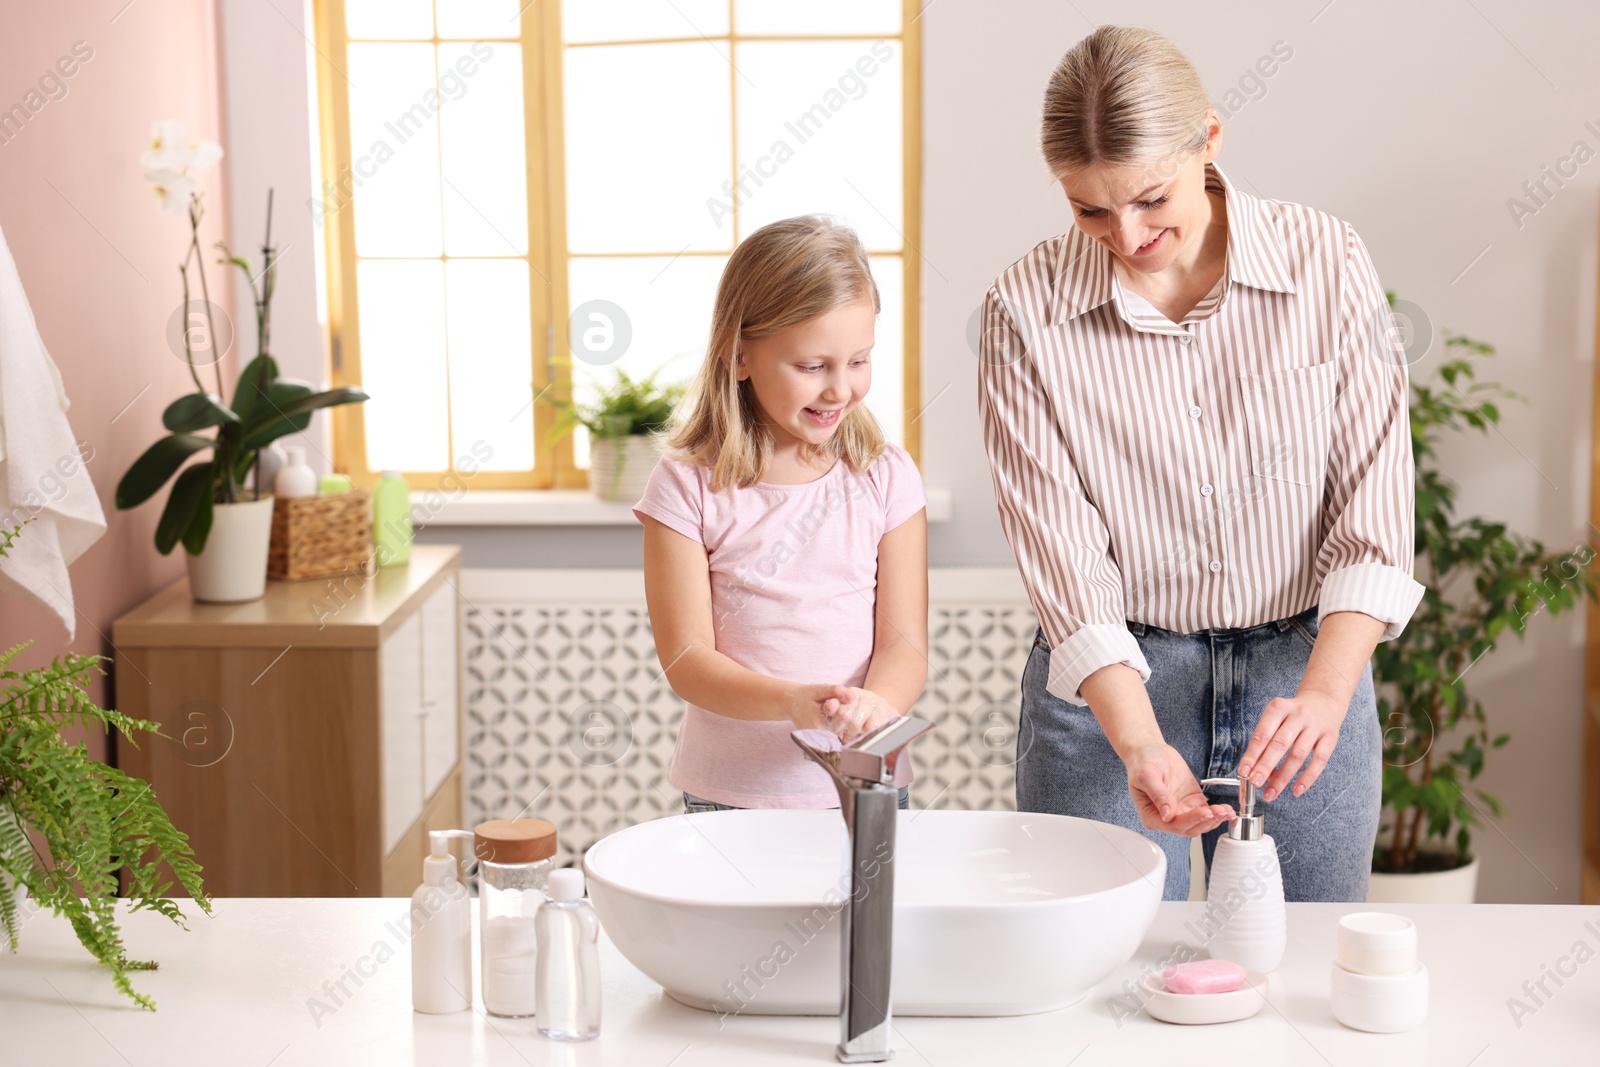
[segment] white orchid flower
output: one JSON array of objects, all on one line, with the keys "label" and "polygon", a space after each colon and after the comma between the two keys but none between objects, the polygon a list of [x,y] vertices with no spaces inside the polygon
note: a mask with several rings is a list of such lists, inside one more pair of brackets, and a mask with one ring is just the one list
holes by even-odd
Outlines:
[{"label": "white orchid flower", "polygon": [[163,168],[148,172],[146,176],[152,183],[163,213],[182,213],[186,211],[195,189],[195,182],[180,170]]},{"label": "white orchid flower", "polygon": [[182,124],[175,120],[165,120],[153,123],[149,147],[141,157],[141,164],[149,170],[180,170],[189,164],[191,153],[187,134]]},{"label": "white orchid flower", "polygon": [[194,174],[202,173],[216,164],[224,154],[221,146],[215,141],[197,141],[190,139],[183,124],[175,120],[164,120],[153,123],[149,148],[141,157],[141,163],[149,170],[173,170]]},{"label": "white orchid flower", "polygon": [[223,150],[218,142],[206,140],[190,144],[191,157],[188,167],[190,173],[202,173],[212,167],[222,158]]}]

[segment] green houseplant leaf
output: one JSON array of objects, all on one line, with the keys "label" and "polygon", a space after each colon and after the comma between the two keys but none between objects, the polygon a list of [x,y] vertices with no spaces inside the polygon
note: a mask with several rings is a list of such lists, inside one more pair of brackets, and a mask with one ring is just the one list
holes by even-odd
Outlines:
[{"label": "green houseplant leaf", "polygon": [[180,397],[169,405],[163,414],[163,426],[175,433],[190,433],[226,422],[238,423],[239,417],[230,409],[221,403],[219,398],[203,393],[192,393]]},{"label": "green houseplant leaf", "polygon": [[278,379],[278,368],[272,356],[263,352],[250,361],[242,370],[236,384],[232,407],[243,421],[253,417],[270,387]]},{"label": "green houseplant leaf", "polygon": [[187,468],[178,475],[157,526],[155,537],[156,548],[163,555],[168,555],[189,529],[203,497],[209,499],[213,476],[210,463],[202,463]]},{"label": "green houseplant leaf", "polygon": [[285,387],[290,384],[279,381],[269,389],[267,403],[262,407],[258,407],[249,424],[245,427],[241,443],[245,449],[255,451],[290,433],[303,432],[309,425],[312,412],[318,409],[367,400],[369,395],[354,387],[340,387],[320,392],[289,392]]},{"label": "green houseplant leaf", "polygon": [[151,497],[178,469],[193,454],[214,444],[212,440],[188,434],[172,434],[155,442],[136,460],[119,482],[115,495],[115,504],[120,510],[135,507]]}]

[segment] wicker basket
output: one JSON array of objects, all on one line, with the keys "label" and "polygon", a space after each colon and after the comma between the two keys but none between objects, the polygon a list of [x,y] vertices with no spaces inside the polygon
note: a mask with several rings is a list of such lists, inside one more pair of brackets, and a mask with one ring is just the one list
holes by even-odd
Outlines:
[{"label": "wicker basket", "polygon": [[355,488],[345,493],[323,494],[301,498],[275,498],[267,572],[270,578],[295,580],[350,573],[372,574],[376,568],[372,546],[370,494],[366,489]]}]

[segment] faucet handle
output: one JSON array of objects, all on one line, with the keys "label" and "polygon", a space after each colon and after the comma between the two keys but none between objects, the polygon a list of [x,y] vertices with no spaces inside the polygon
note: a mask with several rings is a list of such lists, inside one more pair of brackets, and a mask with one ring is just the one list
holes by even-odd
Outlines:
[{"label": "faucet handle", "polygon": [[933,723],[916,717],[901,716],[884,724],[877,729],[844,746],[839,757],[839,770],[841,774],[868,782],[891,783],[901,754],[910,742],[933,728]]},{"label": "faucet handle", "polygon": [[806,756],[835,774],[858,782],[887,784],[891,782],[900,754],[912,740],[933,728],[933,723],[919,718],[900,716],[845,746],[832,731],[817,729],[794,730],[790,735]]}]

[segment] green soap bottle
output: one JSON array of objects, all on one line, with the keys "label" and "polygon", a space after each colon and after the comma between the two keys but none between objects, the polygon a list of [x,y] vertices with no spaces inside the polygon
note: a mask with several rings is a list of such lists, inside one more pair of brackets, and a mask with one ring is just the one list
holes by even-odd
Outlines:
[{"label": "green soap bottle", "polygon": [[380,567],[408,563],[413,536],[409,486],[398,470],[384,470],[375,484],[372,497],[373,539],[376,561]]}]

